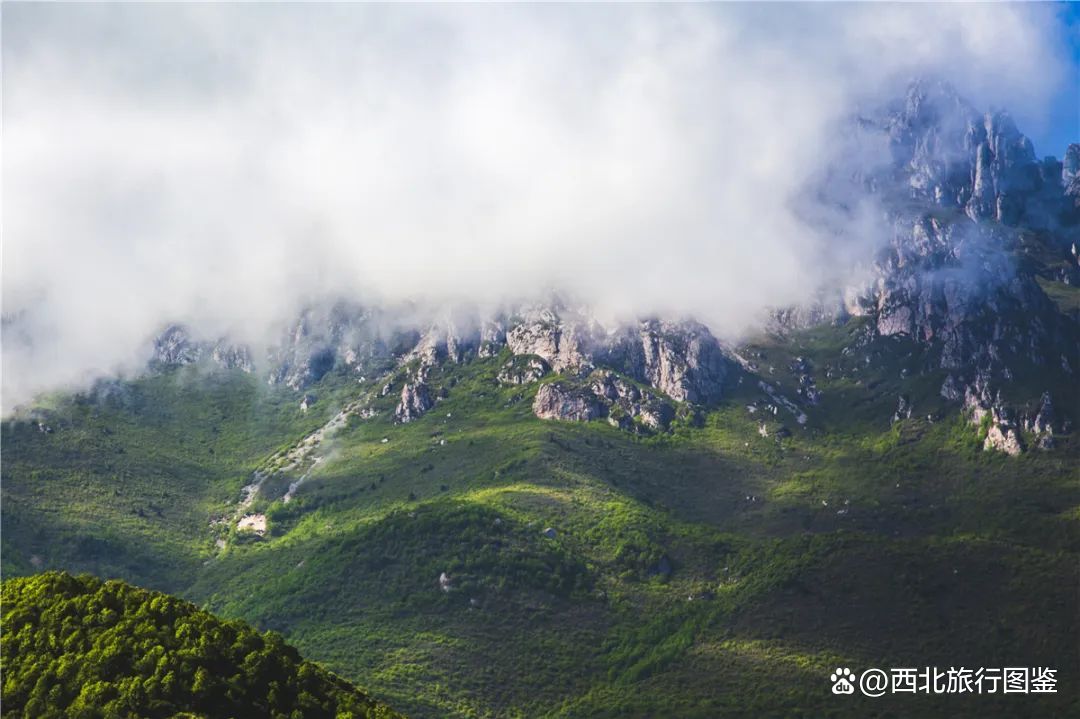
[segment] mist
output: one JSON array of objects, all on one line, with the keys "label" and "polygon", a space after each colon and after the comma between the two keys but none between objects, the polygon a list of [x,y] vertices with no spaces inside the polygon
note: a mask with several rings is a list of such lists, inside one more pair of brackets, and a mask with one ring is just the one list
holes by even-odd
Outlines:
[{"label": "mist", "polygon": [[[1069,89],[1068,63],[1052,5],[725,5],[712,6],[80,5],[20,4],[3,7],[3,405],[6,409],[39,393],[142,367],[151,336],[167,322],[184,322],[206,335],[263,343],[307,302],[336,295],[367,303],[496,303],[556,290],[617,312],[692,315],[726,336],[759,322],[764,308],[802,302],[839,277],[844,261],[870,252],[880,242],[871,205],[844,231],[807,219],[794,202],[827,164],[852,145],[841,129],[854,111],[901,95],[911,77],[930,74],[950,81],[978,107],[1009,107],[1026,133],[1037,133],[1053,97]],[[1036,147],[1040,154],[1061,154],[1064,148]]]}]

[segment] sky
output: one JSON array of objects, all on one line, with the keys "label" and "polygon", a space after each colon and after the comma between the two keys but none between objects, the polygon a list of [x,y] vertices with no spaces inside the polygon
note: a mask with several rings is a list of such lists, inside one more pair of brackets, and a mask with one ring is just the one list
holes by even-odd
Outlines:
[{"label": "sky", "polygon": [[841,241],[806,222],[792,204],[827,162],[847,147],[840,123],[854,111],[901,96],[911,77],[930,74],[951,81],[976,107],[1008,107],[1041,154],[1061,155],[1067,142],[1079,140],[1080,19],[1075,7],[1046,4],[571,5],[3,4],[3,410],[42,391],[83,386],[97,377],[136,370],[145,362],[149,338],[168,321],[183,321],[207,337],[226,333],[240,341],[265,341],[306,302],[341,295],[364,302],[491,303],[556,289],[618,312],[694,315],[723,335],[744,331],[768,307],[803,301],[835,276],[838,254],[859,253],[879,243],[871,213],[853,221]]}]

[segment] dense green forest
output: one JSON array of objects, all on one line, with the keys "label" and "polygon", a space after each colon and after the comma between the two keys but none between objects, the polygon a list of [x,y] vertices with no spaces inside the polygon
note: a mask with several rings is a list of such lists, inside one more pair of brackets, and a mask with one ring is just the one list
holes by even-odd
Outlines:
[{"label": "dense green forest", "polygon": [[303,657],[273,632],[262,634],[240,621],[223,621],[189,603],[161,593],[140,589],[119,581],[103,581],[88,575],[75,576],[62,572],[47,573],[4,581],[2,591],[3,613],[3,717],[92,719],[110,717],[266,717],[276,719],[390,719],[401,716]]}]

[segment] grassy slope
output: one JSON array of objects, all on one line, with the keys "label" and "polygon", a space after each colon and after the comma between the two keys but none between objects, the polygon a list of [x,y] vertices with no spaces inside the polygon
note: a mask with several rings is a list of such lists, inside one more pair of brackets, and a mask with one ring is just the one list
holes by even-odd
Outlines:
[{"label": "grassy slope", "polygon": [[[312,412],[301,415],[291,395],[275,395],[235,376],[205,391],[174,376],[137,381],[131,392],[153,399],[125,407],[86,402],[61,409],[69,423],[46,435],[25,424],[4,427],[4,562],[9,574],[37,555],[45,566],[95,571],[177,591],[217,612],[280,631],[304,652],[414,716],[714,716],[727,710],[827,714],[957,715],[994,713],[1045,715],[1077,708],[1077,675],[1078,445],[1070,435],[1051,453],[1031,452],[1015,459],[981,452],[973,429],[935,399],[941,376],[903,382],[892,363],[873,374],[837,353],[852,328],[825,328],[783,344],[763,341],[755,347],[775,369],[770,380],[794,397],[794,380],[785,368],[794,351],[809,357],[825,398],[804,429],[780,415],[767,423],[792,429],[790,439],[761,438],[744,404],[761,397],[748,379],[732,378],[728,401],[706,416],[703,428],[680,424],[670,436],[636,438],[607,426],[540,422],[528,410],[535,388],[500,388],[493,382],[497,360],[450,367],[432,377],[450,395],[416,423],[396,427],[387,420],[393,397],[379,400],[380,418],[352,422],[289,506],[263,496],[257,504],[271,516],[271,537],[214,551],[207,521],[271,452],[324,420],[350,389],[330,378]],[[828,693],[827,674],[834,667],[1049,664],[1061,670],[1062,694],[943,702],[905,698],[847,707]],[[901,389],[910,395],[919,414],[894,426],[888,422]],[[906,358],[897,347],[867,348],[885,357]],[[675,569],[669,579],[655,571],[664,555]],[[852,365],[827,380],[825,365]],[[441,572],[452,577],[452,591],[439,590]],[[152,503],[164,509],[142,518]]]}]

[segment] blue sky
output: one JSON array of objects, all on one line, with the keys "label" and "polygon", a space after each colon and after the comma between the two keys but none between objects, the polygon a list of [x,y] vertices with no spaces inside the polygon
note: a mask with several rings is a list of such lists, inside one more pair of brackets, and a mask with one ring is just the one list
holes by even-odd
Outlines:
[{"label": "blue sky", "polygon": [[1022,109],[1013,111],[1021,128],[1032,139],[1038,156],[1054,155],[1060,159],[1067,144],[1080,142],[1080,2],[1061,3],[1060,24],[1060,37],[1071,63],[1061,89],[1048,109],[1049,116],[1044,124],[1033,118],[1030,129],[1024,121],[1026,112]]}]

